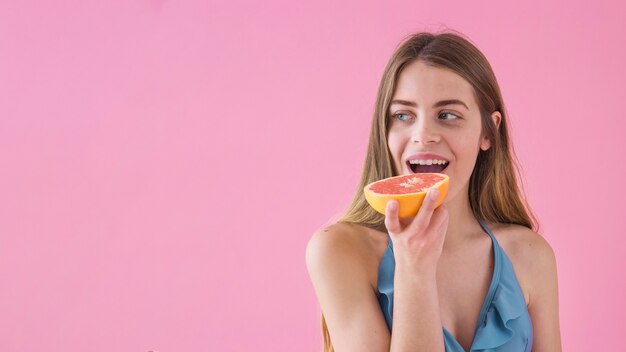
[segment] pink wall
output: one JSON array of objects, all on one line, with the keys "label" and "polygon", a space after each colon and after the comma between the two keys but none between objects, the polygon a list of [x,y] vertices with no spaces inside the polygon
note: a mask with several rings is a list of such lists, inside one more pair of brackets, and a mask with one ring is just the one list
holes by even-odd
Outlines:
[{"label": "pink wall", "polygon": [[305,268],[304,250],[309,236],[344,207],[354,191],[362,165],[377,84],[389,55],[402,37],[414,31],[447,26],[467,34],[489,58],[497,74],[510,115],[515,146],[525,171],[528,195],[542,223],[542,232],[555,249],[558,261],[563,342],[565,351],[605,351],[622,349],[626,307],[624,176],[626,73],[624,5],[606,0],[554,4],[533,0],[514,5],[468,1],[316,2],[301,6],[291,1],[266,1],[261,5],[236,1],[0,1],[0,165],[0,319],[0,351],[320,351],[319,306]]}]

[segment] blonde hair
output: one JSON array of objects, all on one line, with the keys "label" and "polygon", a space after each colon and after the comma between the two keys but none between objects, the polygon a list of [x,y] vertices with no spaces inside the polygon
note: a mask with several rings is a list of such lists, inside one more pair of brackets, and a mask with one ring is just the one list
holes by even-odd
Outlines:
[{"label": "blonde hair", "polygon": [[[484,55],[467,39],[460,33],[449,30],[441,33],[422,32],[411,35],[403,41],[393,54],[386,67],[379,85],[364,166],[355,194],[347,209],[337,222],[356,224],[385,232],[384,216],[371,208],[365,199],[362,189],[371,182],[398,175],[387,144],[388,129],[390,120],[388,114],[389,105],[395,90],[398,78],[404,67],[418,59],[425,64],[435,67],[447,68],[462,77],[472,85],[475,99],[480,109],[483,133],[491,141],[491,147],[485,151],[481,150],[470,178],[468,196],[474,216],[480,221],[521,225],[538,232],[538,223],[523,195],[523,185],[519,182],[521,175],[514,151],[509,139],[506,111],[499,86],[491,66]],[[334,352],[329,332],[322,312],[321,323],[325,352]],[[499,128],[493,122],[490,115],[497,110],[502,116]]]}]

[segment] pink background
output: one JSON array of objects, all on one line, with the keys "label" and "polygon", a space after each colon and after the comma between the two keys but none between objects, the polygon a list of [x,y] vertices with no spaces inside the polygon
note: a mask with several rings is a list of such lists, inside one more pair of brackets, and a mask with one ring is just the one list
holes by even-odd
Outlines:
[{"label": "pink background", "polygon": [[624,6],[617,1],[565,1],[560,4],[535,0],[513,5],[480,1],[313,2],[305,5],[290,1],[243,2],[239,1],[22,1],[0,1],[0,197],[0,351],[320,351],[320,310],[306,270],[304,252],[310,234],[338,215],[351,198],[360,175],[378,81],[391,52],[405,35],[418,30],[452,28],[467,34],[488,57],[498,77],[509,112],[514,143],[524,170],[528,196],[542,223],[541,232],[553,246],[558,260],[563,346],[566,351],[622,350],[626,308],[624,146],[626,88]]}]

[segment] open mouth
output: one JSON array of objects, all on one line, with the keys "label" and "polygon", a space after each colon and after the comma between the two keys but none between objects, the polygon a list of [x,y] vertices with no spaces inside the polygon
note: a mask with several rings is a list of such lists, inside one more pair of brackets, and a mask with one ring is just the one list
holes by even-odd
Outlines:
[{"label": "open mouth", "polygon": [[450,162],[443,160],[410,160],[406,162],[408,166],[413,173],[441,173],[446,169]]}]

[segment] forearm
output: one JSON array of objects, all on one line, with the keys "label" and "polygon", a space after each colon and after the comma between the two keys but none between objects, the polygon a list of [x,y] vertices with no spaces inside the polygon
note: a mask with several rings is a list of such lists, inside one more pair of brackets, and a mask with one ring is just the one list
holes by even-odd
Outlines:
[{"label": "forearm", "polygon": [[435,272],[417,274],[409,270],[403,270],[402,266],[396,266],[396,271],[394,275],[394,303],[391,348],[391,352],[408,351],[445,351],[443,332],[438,297],[436,278]]}]

